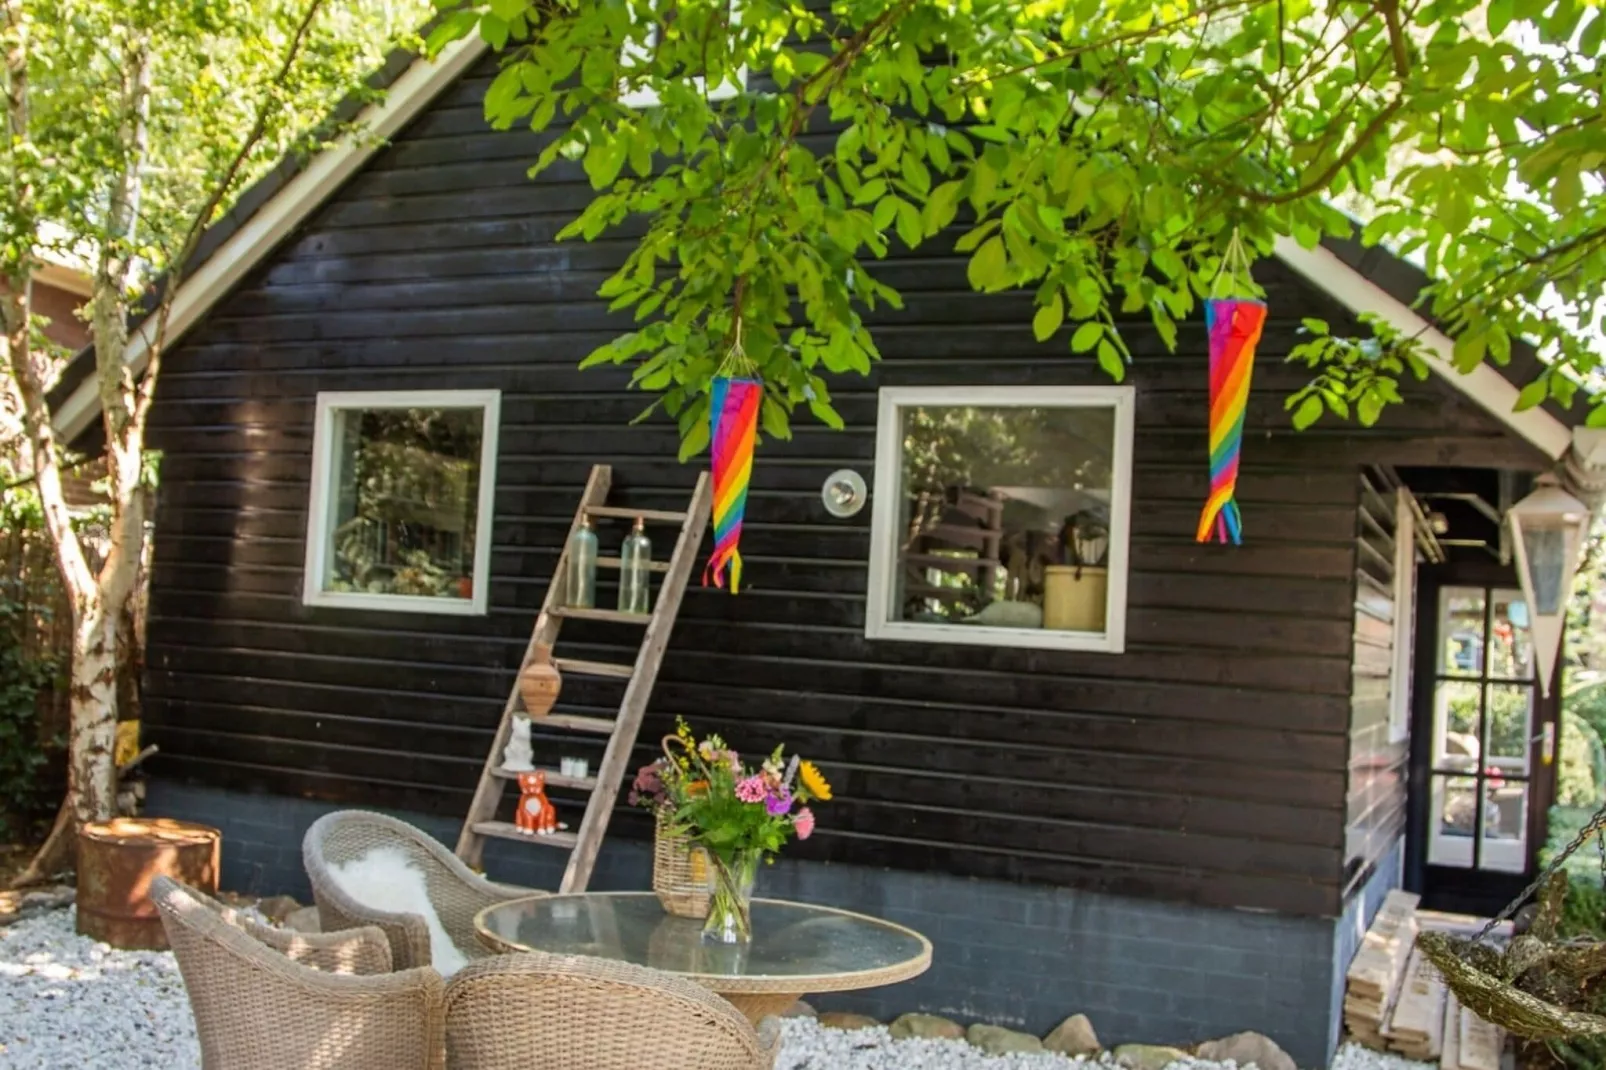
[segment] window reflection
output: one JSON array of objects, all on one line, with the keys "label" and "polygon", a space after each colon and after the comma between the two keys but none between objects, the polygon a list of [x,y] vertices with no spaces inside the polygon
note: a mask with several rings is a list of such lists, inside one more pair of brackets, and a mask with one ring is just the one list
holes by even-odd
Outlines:
[{"label": "window reflection", "polygon": [[323,590],[388,594],[471,600],[484,413],[482,409],[446,409],[351,409],[334,412],[336,493]]},{"label": "window reflection", "polygon": [[1115,412],[1109,407],[1016,407],[943,406],[903,408],[899,548],[890,620],[1094,632],[1104,631],[1107,611],[1107,573]]}]

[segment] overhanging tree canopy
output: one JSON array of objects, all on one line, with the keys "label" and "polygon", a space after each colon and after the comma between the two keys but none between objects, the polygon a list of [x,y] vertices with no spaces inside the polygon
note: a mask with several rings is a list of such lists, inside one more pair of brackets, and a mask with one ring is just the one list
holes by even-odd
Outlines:
[{"label": "overhanging tree canopy", "polygon": [[[799,405],[836,427],[826,375],[867,371],[878,354],[861,312],[900,300],[873,266],[896,241],[912,248],[957,225],[975,289],[1034,288],[1036,337],[1062,337],[1119,379],[1132,356],[1118,327],[1122,317],[1145,316],[1173,346],[1177,326],[1211,290],[1232,232],[1264,254],[1280,236],[1308,245],[1353,229],[1342,206],[1366,220],[1364,237],[1419,256],[1434,279],[1425,309],[1454,339],[1457,366],[1507,360],[1516,337],[1535,342],[1550,362],[1518,403],[1571,402],[1598,371],[1606,245],[1601,57],[1606,11],[1585,0],[1182,0],[834,0],[436,0],[446,13],[432,47],[477,31],[505,56],[484,103],[490,120],[552,134],[533,171],[578,158],[598,193],[564,234],[590,239],[639,216],[646,234],[601,292],[642,325],[593,352],[586,363],[631,363],[634,382],[679,420],[685,457],[706,445],[707,386],[738,334],[768,386],[762,426],[783,438]],[[1336,338],[1317,322],[1299,354],[1314,365],[1312,385],[1289,400],[1301,427],[1329,410],[1370,423],[1397,394],[1400,374],[1426,375],[1415,341],[1377,323],[1373,339]]]}]

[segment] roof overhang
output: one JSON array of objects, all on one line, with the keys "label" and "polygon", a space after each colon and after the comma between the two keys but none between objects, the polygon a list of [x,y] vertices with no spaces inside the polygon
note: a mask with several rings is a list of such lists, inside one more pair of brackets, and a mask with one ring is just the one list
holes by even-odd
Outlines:
[{"label": "roof overhang", "polygon": [[[477,34],[448,45],[434,61],[417,59],[390,85],[382,100],[364,109],[354,121],[354,133],[314,157],[240,226],[192,273],[184,278],[173,299],[166,330],[167,346],[181,337],[312,213],[328,199],[399,131],[481,57],[488,47]],[[100,409],[96,375],[87,375],[56,408],[56,426],[64,442],[73,442],[86,431]],[[154,317],[149,317],[130,333],[125,359],[135,374],[144,369],[153,339]]]},{"label": "roof overhang", "polygon": [[[356,119],[359,133],[317,155],[234,231],[198,269],[184,279],[174,299],[167,329],[167,345],[177,340],[378,151],[386,139],[398,132],[486,52],[487,45],[476,35],[453,43],[434,61],[416,60],[392,83],[382,102],[367,107]],[[1452,365],[1453,343],[1428,320],[1323,246],[1307,250],[1292,239],[1278,239],[1274,253],[1296,272],[1354,313],[1372,313],[1426,344],[1429,367],[1520,437],[1554,460],[1568,453],[1573,429],[1543,408],[1515,411],[1519,389],[1487,363],[1463,375]],[[57,407],[57,426],[65,441],[74,441],[87,429],[99,406],[95,375],[87,375]],[[146,364],[153,325],[148,320],[131,334],[126,359],[136,373]]]},{"label": "roof overhang", "polygon": [[1411,307],[1397,299],[1325,247],[1308,249],[1289,238],[1278,238],[1274,253],[1289,267],[1355,314],[1371,313],[1407,335],[1422,342],[1428,367],[1515,433],[1554,460],[1562,457],[1572,444],[1572,428],[1540,406],[1516,412],[1519,388],[1488,363],[1481,363],[1471,371],[1463,374],[1453,365],[1453,341]]}]

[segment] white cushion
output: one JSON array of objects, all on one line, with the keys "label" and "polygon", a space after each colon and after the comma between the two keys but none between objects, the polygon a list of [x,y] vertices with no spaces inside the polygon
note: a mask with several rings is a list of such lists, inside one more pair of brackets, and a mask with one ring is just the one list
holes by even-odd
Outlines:
[{"label": "white cushion", "polygon": [[358,903],[378,911],[419,915],[424,919],[429,931],[432,967],[444,977],[449,977],[466,965],[468,960],[447,934],[429,897],[424,873],[399,847],[384,846],[371,849],[354,860],[329,866],[331,874],[344,893]]}]

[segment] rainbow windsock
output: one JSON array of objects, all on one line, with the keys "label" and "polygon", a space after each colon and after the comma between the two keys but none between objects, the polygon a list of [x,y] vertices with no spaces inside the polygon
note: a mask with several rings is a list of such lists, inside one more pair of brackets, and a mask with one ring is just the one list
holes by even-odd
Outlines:
[{"label": "rainbow windsock", "polygon": [[1207,299],[1205,309],[1209,340],[1210,397],[1209,436],[1211,492],[1202,513],[1195,539],[1201,543],[1210,541],[1212,532],[1220,543],[1242,544],[1241,514],[1234,497],[1238,473],[1244,422],[1255,352],[1267,313],[1266,304],[1253,299]]},{"label": "rainbow windsock", "polygon": [[716,377],[711,388],[710,425],[715,547],[705,569],[702,584],[723,588],[728,565],[731,593],[738,593],[742,567],[738,546],[751,474],[763,385],[759,380]]}]

